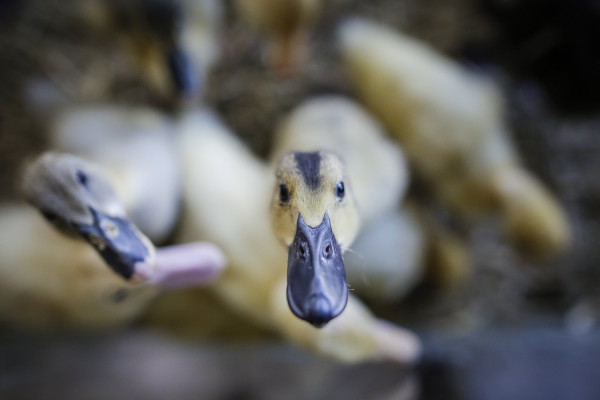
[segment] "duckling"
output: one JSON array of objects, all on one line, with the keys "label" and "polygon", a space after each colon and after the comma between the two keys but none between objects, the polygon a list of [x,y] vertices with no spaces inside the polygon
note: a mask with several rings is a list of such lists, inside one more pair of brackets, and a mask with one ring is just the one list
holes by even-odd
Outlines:
[{"label": "duckling", "polygon": [[52,149],[75,154],[98,165],[107,176],[133,222],[156,244],[162,244],[171,234],[176,225],[179,212],[181,184],[180,172],[173,135],[174,125],[170,119],[160,113],[148,108],[111,105],[71,106],[58,113],[49,121],[49,144]]},{"label": "duckling", "polygon": [[398,298],[419,281],[423,274],[424,267],[425,237],[419,226],[411,216],[398,208],[403,199],[408,181],[408,169],[401,149],[387,138],[381,127],[364,109],[354,102],[341,96],[330,95],[317,97],[304,102],[287,115],[276,130],[272,159],[278,159],[282,153],[290,150],[313,151],[320,149],[336,152],[343,161],[361,219],[363,227],[346,259],[348,277],[351,284],[362,295],[384,299]]},{"label": "duckling", "polygon": [[[305,151],[314,151],[321,148],[337,153],[343,160],[350,179],[363,226],[346,258],[346,264],[349,281],[360,295],[383,301],[397,300],[403,296],[427,275],[427,271],[432,268],[437,269],[431,278],[443,281],[445,287],[450,287],[462,280],[468,270],[467,256],[457,257],[456,253],[464,255],[466,251],[451,245],[449,237],[435,234],[431,223],[426,223],[416,210],[416,204],[399,206],[403,202],[408,180],[408,168],[400,147],[388,139],[381,127],[368,112],[351,100],[340,96],[329,95],[309,99],[287,115],[277,129],[274,139],[273,158],[279,158],[281,153],[293,149]],[[449,257],[445,257],[448,248],[456,249]],[[435,259],[436,253],[442,253]]]},{"label": "duckling", "polygon": [[143,75],[152,86],[164,95],[173,95],[178,98],[196,100],[200,97],[202,82],[208,69],[216,60],[219,54],[218,37],[222,19],[222,8],[219,2],[207,0],[140,0],[128,1],[112,0],[108,1],[86,0],[77,5],[89,25],[104,35],[115,37],[118,43],[122,43],[132,54]]},{"label": "duckling", "polygon": [[269,36],[270,44],[268,51],[268,60],[271,67],[279,73],[286,74],[293,72],[304,57],[307,25],[308,26],[323,3],[319,0],[237,0],[236,4],[240,15],[252,25]]},{"label": "duckling", "polygon": [[5,228],[0,235],[0,248],[2,255],[0,266],[1,285],[0,304],[0,320],[11,325],[29,329],[72,327],[87,329],[101,329],[121,324],[134,318],[155,297],[154,288],[132,289],[132,285],[111,271],[90,245],[78,240],[74,240],[58,233],[30,208],[20,204],[2,205],[0,220]]},{"label": "duckling", "polygon": [[276,235],[288,249],[288,273],[287,298],[290,308],[295,315],[320,328],[342,312],[347,302],[348,288],[342,254],[343,250],[354,240],[359,227],[359,216],[352,196],[347,189],[345,171],[341,160],[335,154],[323,151],[306,152],[294,151],[282,156],[276,167],[277,188],[271,202],[271,224]]},{"label": "duckling", "polygon": [[564,250],[570,240],[570,231],[565,215],[559,204],[542,184],[520,165],[518,157],[507,136],[507,129],[502,121],[500,96],[492,83],[469,73],[416,40],[373,23],[361,20],[352,20],[344,24],[340,31],[342,53],[350,78],[362,100],[374,114],[382,120],[392,136],[401,142],[415,171],[431,185],[437,195],[453,209],[470,218],[494,214],[500,215],[507,235],[521,248],[535,255],[548,256]]},{"label": "duckling", "polygon": [[[31,208],[21,204],[3,205],[0,214],[3,228],[0,237],[0,250],[3,256],[0,264],[1,286],[0,314],[3,320],[20,326],[40,327],[72,325],[89,328],[108,327],[131,319],[155,296],[155,290],[149,286],[132,289],[137,281],[142,281],[151,275],[156,256],[151,242],[132,224],[125,218],[123,206],[119,203],[110,185],[97,168],[70,155],[47,154],[31,164],[24,176],[23,193],[61,233],[51,227]],[[84,237],[89,244],[63,235]],[[107,263],[117,274],[107,269]]]},{"label": "duckling", "polygon": [[[181,173],[174,140],[175,128],[173,121],[160,112],[142,107],[129,107],[113,105],[90,105],[69,108],[58,114],[50,124],[50,145],[55,149],[74,153],[98,165],[107,176],[130,219],[155,244],[160,245],[171,239],[179,218],[181,198]],[[206,256],[208,260],[218,259],[220,253],[209,244],[190,244],[186,247],[161,248],[159,260],[173,264],[156,272],[153,282],[164,287],[178,287],[193,286],[198,278],[202,283],[204,276],[213,276],[192,262],[185,261],[195,253],[199,264]]]},{"label": "duckling", "polygon": [[20,204],[4,205],[0,210],[0,220],[4,228],[0,236],[0,250],[3,255],[0,265],[0,319],[22,327],[37,328],[72,327],[90,329],[108,328],[131,320],[140,314],[160,290],[210,283],[219,274],[224,265],[223,255],[215,246],[205,243],[194,243],[155,250],[154,246],[126,216],[124,208],[108,180],[98,167],[72,155],[57,153],[45,153],[27,165],[22,181],[22,191],[25,198],[40,211],[45,220],[31,208]]},{"label": "duckling", "polygon": [[353,189],[361,219],[366,224],[383,213],[396,208],[403,198],[409,181],[408,168],[401,148],[386,137],[381,126],[369,113],[356,103],[342,96],[328,95],[310,99],[299,105],[282,120],[276,130],[271,157],[272,162],[280,158],[282,154],[290,150],[313,151],[321,149],[333,152],[339,155],[343,161]]},{"label": "duckling", "polygon": [[126,279],[139,280],[146,280],[151,273],[156,257],[154,247],[148,238],[126,218],[125,210],[108,181],[97,168],[74,156],[66,154],[46,153],[28,165],[22,180],[22,191],[26,200],[39,209],[43,216],[57,228],[64,235],[74,237],[79,236],[93,246],[109,266],[118,274]]},{"label": "duckling", "polygon": [[[341,266],[341,248],[349,245],[358,227],[358,217],[350,187],[338,158],[326,152],[312,154],[290,153],[282,158],[275,175],[270,167],[253,156],[223,125],[214,114],[203,111],[188,114],[182,121],[179,139],[180,156],[184,166],[184,200],[182,226],[178,240],[209,240],[223,249],[230,263],[223,275],[210,289],[237,313],[283,336],[289,341],[337,359],[352,362],[371,359],[389,358],[401,362],[412,362],[419,353],[419,342],[412,333],[377,319],[351,294],[347,294]],[[315,249],[314,245],[320,245],[324,261],[313,264],[312,268],[323,272],[313,276],[300,266],[308,263]],[[348,300],[344,311],[340,314],[347,296]],[[328,272],[322,270],[326,265],[332,269]],[[292,245],[287,248],[280,243]]]}]

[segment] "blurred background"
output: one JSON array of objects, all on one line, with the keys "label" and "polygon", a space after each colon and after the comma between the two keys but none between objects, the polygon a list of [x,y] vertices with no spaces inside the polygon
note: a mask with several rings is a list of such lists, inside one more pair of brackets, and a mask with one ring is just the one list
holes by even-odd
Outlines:
[{"label": "blurred background", "polygon": [[[359,94],[345,70],[336,37],[340,22],[358,15],[422,41],[472,74],[492,80],[499,88],[506,131],[524,167],[549,190],[566,216],[571,237],[561,250],[534,257],[503,235],[499,218],[487,217],[467,221],[434,196],[426,180],[412,169],[408,197],[465,245],[469,272],[450,284],[440,277],[415,283],[403,295],[388,302],[365,296],[364,300],[376,315],[415,331],[423,340],[424,358],[416,367],[374,362],[346,365],[297,349],[246,320],[232,329],[226,321],[237,316],[223,311],[216,315],[199,301],[189,315],[206,315],[213,320],[199,328],[165,316],[168,303],[153,305],[131,324],[114,330],[86,333],[65,329],[24,330],[5,322],[0,329],[0,397],[4,399],[165,399],[437,399],[599,399],[600,341],[600,178],[600,6],[594,0],[453,0],[344,0],[319,2],[303,34],[304,55],[280,55],[290,51],[252,20],[252,15],[235,1],[165,0],[109,1],[0,0],[0,200],[7,204],[18,200],[16,188],[19,166],[30,156],[48,148],[48,116],[69,104],[143,105],[175,117],[184,109],[200,103],[215,110],[258,158],[266,159],[272,148],[272,136],[280,120],[304,100],[323,94],[343,95],[361,102]],[[179,39],[191,26],[197,31],[196,41]],[[177,73],[189,61],[193,73]],[[276,20],[288,18],[283,10]]]}]

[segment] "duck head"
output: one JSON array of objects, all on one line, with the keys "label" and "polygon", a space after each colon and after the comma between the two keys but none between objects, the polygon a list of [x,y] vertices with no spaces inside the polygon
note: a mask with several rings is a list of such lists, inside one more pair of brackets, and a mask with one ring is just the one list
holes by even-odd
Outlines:
[{"label": "duck head", "polygon": [[200,92],[200,77],[185,48],[181,37],[182,26],[185,21],[185,10],[180,0],[141,0],[141,6],[145,24],[149,32],[149,36],[153,37],[157,46],[162,54],[163,62],[168,72],[173,90],[179,96],[193,96]]},{"label": "duck head", "polygon": [[357,233],[359,222],[358,212],[350,192],[342,161],[332,153],[320,151],[318,152],[293,152],[285,154],[279,161],[276,168],[276,185],[271,205],[271,221],[275,234],[288,248],[288,273],[287,298],[291,311],[298,317],[317,327],[321,327],[340,314],[346,306],[348,293],[342,250],[351,243]]},{"label": "duck head", "polygon": [[47,153],[28,164],[24,172],[21,189],[25,199],[39,210],[45,218],[64,234],[81,238],[91,244],[109,266],[117,273],[127,280],[144,281],[151,275],[155,260],[155,249],[149,239],[139,231],[135,225],[126,218],[124,209],[109,182],[97,168],[72,155],[53,153]]},{"label": "duck head", "polygon": [[201,76],[188,53],[189,48],[184,42],[182,32],[187,20],[187,9],[182,0],[86,0],[81,2],[87,22],[103,34],[110,35],[126,46],[140,70],[140,76],[154,89],[164,94],[173,95],[176,100],[199,97],[201,89]]}]

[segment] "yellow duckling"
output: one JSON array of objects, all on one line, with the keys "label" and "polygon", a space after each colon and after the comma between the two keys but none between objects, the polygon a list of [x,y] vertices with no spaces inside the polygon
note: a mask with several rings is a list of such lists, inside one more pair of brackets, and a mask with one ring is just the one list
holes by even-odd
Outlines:
[{"label": "yellow duckling", "polygon": [[339,158],[331,152],[291,152],[282,156],[276,167],[276,190],[271,202],[271,223],[276,236],[289,248],[288,257],[288,273],[287,296],[289,306],[295,315],[318,327],[323,326],[342,312],[345,307],[348,296],[348,288],[342,254],[342,249],[347,247],[355,238],[359,224],[359,216],[351,194],[347,192],[344,166]]},{"label": "yellow duckling", "polygon": [[[418,341],[413,334],[377,319],[351,294],[343,312],[347,291],[343,277],[341,250],[350,244],[358,227],[358,214],[342,164],[337,157],[327,152],[309,153],[289,153],[281,158],[275,173],[266,165],[257,159],[209,112],[195,112],[183,119],[179,140],[181,160],[184,164],[184,213],[179,240],[210,240],[223,249],[230,263],[227,270],[211,289],[238,313],[284,336],[287,340],[340,360],[351,361],[387,358],[402,362],[414,361],[420,351]],[[298,318],[294,313],[312,324],[325,327],[318,329]],[[290,246],[286,249],[278,240]]]},{"label": "yellow duckling", "polygon": [[126,219],[125,210],[108,181],[97,168],[72,155],[55,153],[46,153],[27,166],[22,183],[22,191],[25,198],[41,212],[43,216],[65,235],[74,237],[81,236],[93,246],[111,268],[127,279],[145,280],[155,262],[155,249],[149,239],[140,232],[138,228]]},{"label": "yellow duckling", "polygon": [[98,165],[107,176],[132,221],[156,244],[161,244],[171,235],[176,224],[179,212],[181,184],[180,171],[173,135],[174,125],[172,121],[162,114],[147,108],[110,105],[91,105],[89,106],[69,107],[55,115],[49,124],[50,147],[59,151],[75,154]]},{"label": "yellow duckling", "polygon": [[[74,325],[86,327],[105,327],[131,319],[154,295],[154,289],[146,287],[130,291],[134,285],[123,278],[141,282],[151,275],[155,259],[155,250],[151,243],[125,216],[124,210],[111,187],[98,169],[73,156],[50,153],[43,156],[31,164],[24,175],[23,193],[61,233],[52,228],[30,207],[18,204],[3,206],[0,219],[4,228],[0,237],[1,265],[0,314],[5,321],[32,327]],[[77,235],[87,239],[88,243],[68,237]],[[120,276],[108,270],[106,263]]]},{"label": "yellow duckling", "polygon": [[284,153],[291,150],[303,151],[328,150],[340,156],[343,162],[355,196],[362,222],[366,224],[383,213],[397,208],[404,196],[408,182],[408,170],[401,148],[386,137],[381,127],[364,109],[354,102],[343,97],[330,95],[311,99],[300,105],[283,119],[276,131],[271,159],[274,163]]},{"label": "yellow duckling", "polygon": [[[200,243],[168,247],[156,251],[149,239],[126,217],[125,208],[118,198],[110,182],[98,167],[69,154],[47,153],[27,164],[22,182],[22,191],[26,199],[40,211],[47,221],[43,220],[32,208],[17,204],[3,206],[0,210],[0,221],[5,228],[0,236],[0,250],[3,256],[0,265],[0,319],[16,325],[30,327],[75,327],[91,329],[114,326],[131,320],[139,314],[155,296],[160,288],[177,288],[210,282],[223,269],[224,259],[219,250],[210,244]],[[48,221],[56,228],[51,230]]]},{"label": "yellow duckling", "polygon": [[364,109],[354,102],[341,96],[321,96],[307,101],[296,108],[281,122],[274,139],[274,158],[279,157],[281,153],[293,149],[308,151],[323,149],[335,152],[344,162],[362,220],[363,227],[346,258],[346,265],[350,283],[361,295],[382,300],[399,299],[424,278],[428,269],[436,268],[431,277],[451,286],[461,280],[468,269],[466,251],[446,236],[440,235],[430,222],[426,224],[414,207],[400,206],[403,200],[408,180],[408,168],[399,146],[389,140],[380,126]]},{"label": "yellow duckling", "polygon": [[423,275],[426,240],[425,235],[415,218],[406,211],[398,208],[404,197],[408,181],[408,169],[400,148],[388,139],[380,126],[366,111],[353,101],[340,96],[321,96],[307,101],[295,108],[282,122],[276,132],[272,157],[277,160],[283,152],[293,149],[304,151],[326,150],[334,152],[343,160],[361,218],[362,228],[357,239],[346,257],[349,282],[362,295],[384,299],[399,298],[417,283]]},{"label": "yellow duckling", "polygon": [[533,253],[543,255],[553,254],[565,248],[570,238],[568,223],[560,206],[543,185],[520,165],[517,155],[510,142],[502,119],[500,95],[491,83],[471,74],[418,41],[373,23],[354,19],[344,24],[340,32],[342,52],[351,79],[361,99],[384,123],[391,133],[402,144],[415,171],[432,186],[436,194],[453,208],[467,216],[496,213],[500,215],[508,235],[516,244]]}]

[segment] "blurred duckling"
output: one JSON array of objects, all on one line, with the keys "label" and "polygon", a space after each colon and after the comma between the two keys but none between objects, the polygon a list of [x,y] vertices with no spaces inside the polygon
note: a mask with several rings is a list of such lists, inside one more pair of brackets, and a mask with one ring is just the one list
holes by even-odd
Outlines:
[{"label": "blurred duckling", "polygon": [[315,15],[322,5],[323,0],[235,0],[240,15],[251,25],[269,37],[269,45],[267,51],[267,57],[269,66],[282,75],[293,73],[304,59],[306,50],[307,30]]},{"label": "blurred duckling", "polygon": [[2,205],[0,216],[7,233],[0,236],[0,247],[3,257],[0,267],[3,285],[0,318],[17,325],[36,327],[68,327],[102,328],[120,324],[135,318],[155,296],[159,288],[178,288],[211,282],[224,266],[223,254],[214,246],[206,243],[194,243],[155,249],[153,244],[125,214],[129,210],[153,239],[161,242],[168,237],[177,219],[179,200],[179,179],[172,144],[166,140],[168,133],[166,122],[155,114],[143,111],[104,109],[72,109],[59,117],[51,136],[56,147],[69,148],[94,160],[95,164],[67,154],[48,153],[27,164],[22,182],[22,193],[59,231],[54,230],[30,208],[20,204]]},{"label": "blurred duckling", "polygon": [[[180,219],[182,193],[181,170],[175,142],[176,128],[174,121],[163,113],[149,108],[110,104],[92,104],[80,106],[67,105],[53,111],[54,115],[48,116],[49,146],[56,150],[72,153],[92,162],[99,167],[110,182],[132,222],[156,245],[173,242],[174,232]],[[180,247],[187,244],[181,244],[176,247],[159,248],[158,255],[164,258],[168,254],[171,264],[163,277],[157,277],[161,282],[161,288],[167,287],[180,288],[193,285],[195,279],[206,280],[215,275],[198,268],[198,274],[185,258]],[[210,260],[217,258],[211,254],[218,252],[210,245],[191,244],[190,251],[196,251],[197,262],[210,265]],[[190,312],[196,312],[197,307],[189,307],[190,299],[183,293],[178,294],[170,292],[167,298],[174,298],[180,295],[184,296],[183,306],[177,304],[176,309],[185,314],[184,307],[188,306]],[[174,313],[172,308],[168,310],[169,317],[177,314],[175,325],[186,319],[185,315]],[[195,319],[200,324],[206,325],[203,319],[208,314],[203,312]],[[156,302],[152,302],[151,310],[156,309]],[[180,269],[179,274],[167,272]],[[145,313],[147,309],[140,307],[139,311]]]},{"label": "blurred duckling", "polygon": [[[274,138],[273,160],[279,158],[281,153],[294,149],[304,151],[326,150],[334,152],[343,160],[361,218],[363,227],[346,258],[349,282],[361,295],[387,301],[399,299],[423,279],[430,267],[437,269],[430,278],[444,282],[443,286],[448,287],[463,280],[468,268],[466,249],[461,252],[466,255],[458,262],[452,262],[448,257],[441,257],[429,266],[436,249],[447,248],[448,237],[433,234],[416,211],[414,207],[401,207],[408,182],[408,169],[401,149],[387,138],[382,128],[364,109],[354,102],[341,96],[321,96],[307,101],[296,108],[281,123]],[[462,275],[454,272],[459,270],[465,271]]]},{"label": "blurred duckling", "polygon": [[0,250],[3,256],[0,265],[0,319],[17,326],[32,328],[58,328],[71,327],[89,329],[107,328],[127,322],[138,316],[161,289],[169,289],[210,283],[223,270],[224,260],[222,253],[213,245],[206,243],[195,243],[168,247],[156,250],[148,238],[127,218],[123,204],[119,200],[110,183],[98,167],[72,155],[59,153],[46,153],[26,165],[21,187],[24,197],[41,212],[36,214],[33,208],[20,204],[4,205],[0,208],[0,221],[5,228],[0,236]]},{"label": "blurred duckling", "polygon": [[[98,165],[108,178],[131,220],[155,245],[161,245],[171,240],[179,220],[181,200],[181,171],[174,137],[175,123],[163,114],[148,108],[111,105],[89,105],[67,108],[56,116],[50,125],[50,145],[55,149],[76,154]],[[205,253],[209,262],[220,257],[220,252],[209,244],[192,243],[187,246],[161,248],[160,260],[171,263],[156,274],[155,278],[162,287],[179,287],[194,286],[196,282],[203,283],[205,278],[214,275],[186,257],[196,256],[200,264]]]},{"label": "blurred duckling", "polygon": [[49,123],[49,146],[56,150],[75,154],[97,164],[108,177],[133,222],[156,244],[161,244],[170,237],[178,219],[181,196],[181,185],[180,170],[173,138],[174,124],[170,119],[160,113],[148,108],[111,105],[87,105],[89,106],[68,107],[54,116]]},{"label": "blurred duckling", "polygon": [[86,21],[95,29],[106,36],[113,37],[130,51],[147,81],[164,96],[172,96],[178,99],[196,101],[200,98],[203,81],[209,68],[215,62],[219,55],[218,37],[222,20],[222,9],[220,2],[209,0],[109,0],[85,0],[78,5]]},{"label": "blurred duckling", "polygon": [[470,73],[418,41],[373,23],[361,20],[352,20],[345,23],[340,30],[342,52],[351,79],[361,99],[384,123],[391,134],[400,141],[416,173],[424,178],[433,188],[436,194],[453,209],[469,217],[493,214],[499,214],[505,230],[510,239],[529,254],[548,256],[564,250],[570,240],[570,230],[563,210],[546,188],[520,164],[518,157],[509,140],[502,118],[500,95],[492,83]]},{"label": "blurred duckling", "polygon": [[[400,362],[412,362],[419,353],[419,342],[412,333],[378,320],[353,295],[348,295],[343,272],[341,252],[350,244],[358,228],[358,212],[355,208],[350,186],[338,158],[330,153],[289,153],[281,159],[276,173],[255,157],[210,112],[196,112],[184,117],[180,134],[180,154],[184,166],[184,215],[179,240],[210,240],[223,249],[230,263],[227,270],[211,289],[230,307],[243,316],[284,336],[288,341],[347,362],[387,358]],[[311,264],[313,269],[301,269],[304,264]],[[278,240],[290,246],[288,250]],[[286,274],[286,259],[289,268]]]},{"label": "blurred duckling", "polygon": [[[20,204],[4,204],[0,209],[0,220],[4,228],[0,236],[0,250],[2,257],[0,264],[0,318],[12,324],[32,328],[74,326],[89,328],[104,328],[132,319],[154,296],[154,289],[148,286],[132,289],[152,274],[156,256],[154,246],[137,228],[126,219],[123,209],[107,181],[96,168],[73,156],[53,154],[47,154],[29,165],[23,181],[23,193],[62,234],[52,227],[33,208]],[[75,235],[86,240],[74,239]]]},{"label": "blurred duckling", "polygon": [[465,239],[450,231],[430,215],[420,204],[409,198],[402,206],[381,215],[362,229],[346,258],[350,285],[362,297],[382,302],[391,302],[401,300],[422,282],[433,284],[437,289],[452,290],[459,288],[467,281],[471,272],[469,255]]},{"label": "blurred duckling", "polygon": [[146,280],[155,262],[155,249],[149,239],[138,230],[126,217],[125,210],[108,181],[97,168],[72,155],[55,153],[46,153],[28,165],[23,176],[21,189],[26,200],[39,209],[42,215],[64,235],[74,237],[78,236],[89,242],[116,273],[127,279]]}]

